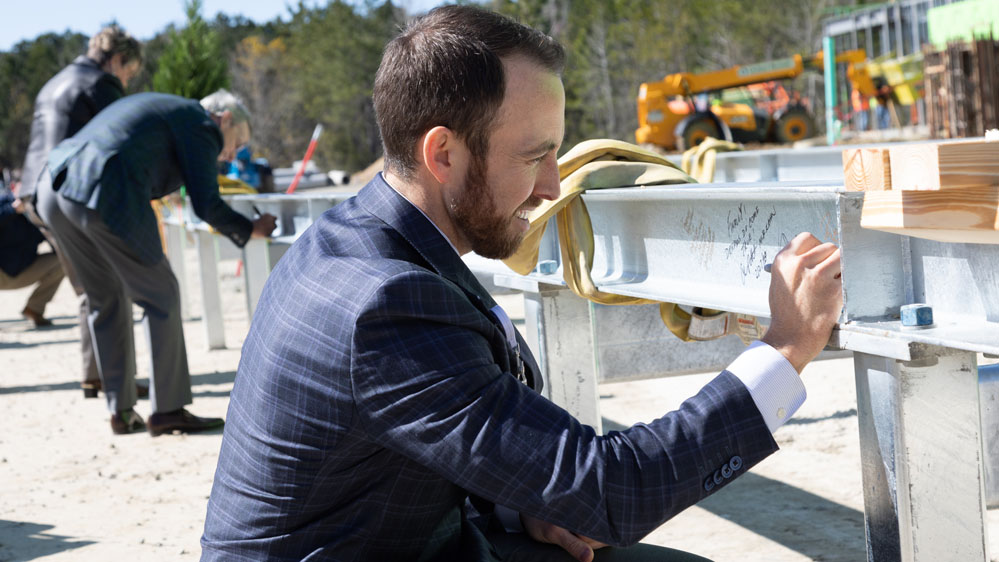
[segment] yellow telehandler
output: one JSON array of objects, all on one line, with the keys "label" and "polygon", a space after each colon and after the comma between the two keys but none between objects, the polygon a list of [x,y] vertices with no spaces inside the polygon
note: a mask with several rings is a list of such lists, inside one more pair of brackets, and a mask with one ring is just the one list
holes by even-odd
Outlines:
[{"label": "yellow telehandler", "polygon": [[[640,86],[637,104],[639,127],[636,131],[637,144],[652,144],[667,150],[674,149],[685,150],[710,137],[737,142],[792,142],[814,136],[816,131],[814,118],[804,104],[793,98],[781,107],[771,112],[751,105],[738,103],[717,103],[704,110],[698,110],[693,100],[694,95],[797,77],[807,70],[822,70],[824,55],[820,52],[811,56],[793,55],[787,58],[697,74],[684,72],[669,75],[659,82],[644,83]],[[848,63],[847,74],[852,86],[868,97],[876,94],[873,81],[862,68],[854,66],[867,60],[865,50],[859,49],[844,52],[836,57],[836,63]]]}]

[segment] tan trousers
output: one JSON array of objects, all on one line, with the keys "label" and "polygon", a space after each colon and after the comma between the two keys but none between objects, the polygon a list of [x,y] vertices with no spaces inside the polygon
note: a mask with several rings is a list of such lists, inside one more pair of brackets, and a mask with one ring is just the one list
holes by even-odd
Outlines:
[{"label": "tan trousers", "polygon": [[16,276],[9,276],[0,269],[0,290],[7,290],[23,288],[37,283],[38,285],[28,298],[26,308],[40,315],[44,313],[45,308],[55,294],[64,275],[59,259],[54,253],[39,255],[30,266]]}]

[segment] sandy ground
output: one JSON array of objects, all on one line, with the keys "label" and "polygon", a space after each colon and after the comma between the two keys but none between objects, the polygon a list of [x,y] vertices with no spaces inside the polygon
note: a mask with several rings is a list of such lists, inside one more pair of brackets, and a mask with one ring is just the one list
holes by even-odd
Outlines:
[{"label": "sandy ground", "polygon": [[[0,561],[48,560],[79,561],[122,559],[149,561],[196,560],[200,553],[199,541],[222,433],[152,438],[145,434],[113,436],[103,400],[84,400],[78,387],[79,357],[74,294],[65,282],[46,313],[56,322],[53,328],[34,331],[19,315],[29,290],[2,292],[0,306]],[[688,550],[719,561],[738,560],[793,562],[812,560],[852,562],[866,560],[854,381],[851,358],[814,362],[803,375],[810,397],[794,419],[775,435],[782,449],[725,489],[657,529],[645,541]],[[248,322],[234,262],[221,267],[228,350],[207,351],[203,327],[197,319],[184,323],[195,398],[191,411],[199,415],[224,416]],[[710,374],[601,385],[600,391],[605,430],[650,420],[673,408],[715,375]],[[137,329],[139,378],[148,377],[148,353]],[[523,313],[516,295],[498,299],[515,317]],[[999,536],[999,513],[990,511],[991,537]],[[148,402],[141,401],[136,410],[145,417],[149,412]],[[189,310],[201,310],[195,294]]]}]

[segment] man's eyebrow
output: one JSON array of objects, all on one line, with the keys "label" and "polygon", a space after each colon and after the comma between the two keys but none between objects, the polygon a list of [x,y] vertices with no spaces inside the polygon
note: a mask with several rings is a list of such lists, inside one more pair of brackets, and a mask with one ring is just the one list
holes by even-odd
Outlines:
[{"label": "man's eyebrow", "polygon": [[525,157],[535,155],[543,154],[558,148],[558,143],[554,141],[548,140],[542,142],[527,150],[521,151],[519,155]]}]

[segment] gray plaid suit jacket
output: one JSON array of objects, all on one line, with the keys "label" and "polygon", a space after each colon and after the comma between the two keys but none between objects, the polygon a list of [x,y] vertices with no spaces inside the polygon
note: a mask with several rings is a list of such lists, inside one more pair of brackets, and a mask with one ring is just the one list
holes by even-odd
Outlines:
[{"label": "gray plaid suit jacket", "polygon": [[[436,228],[379,176],[352,199],[326,212],[288,251],[271,274],[255,314],[236,377],[204,531],[202,560],[498,560],[481,533],[494,504],[500,504],[614,545],[632,544],[680,511],[702,499],[778,448],[743,383],[725,371],[679,409],[653,422],[600,436],[511,375],[515,357],[491,311],[492,300]],[[538,367],[521,339],[530,385],[539,385]]]}]

